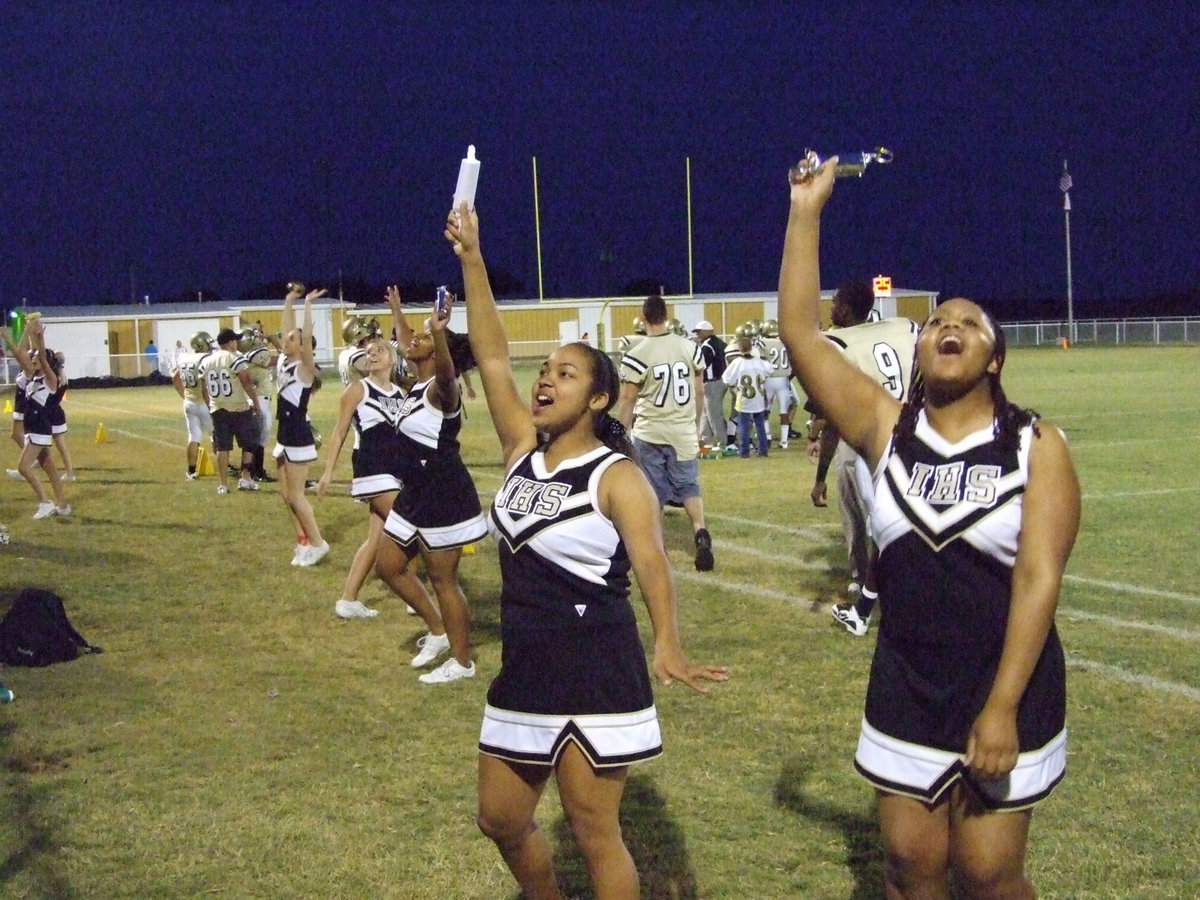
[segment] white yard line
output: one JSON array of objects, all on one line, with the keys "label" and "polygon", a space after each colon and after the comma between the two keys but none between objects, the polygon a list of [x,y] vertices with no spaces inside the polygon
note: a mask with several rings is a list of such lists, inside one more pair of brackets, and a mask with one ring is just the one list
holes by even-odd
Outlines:
[{"label": "white yard line", "polygon": [[1070,607],[1059,607],[1058,617],[1063,618],[1097,623],[1120,629],[1143,631],[1185,641],[1196,642],[1200,641],[1200,631],[1196,631],[1157,624],[1140,620],[1123,619],[1102,614],[1093,613]]},{"label": "white yard line", "polygon": [[1158,496],[1200,492],[1200,485],[1180,488],[1148,489],[1133,491],[1125,491],[1105,493],[1083,494],[1081,500],[1088,501],[1123,499],[1133,497]]},{"label": "white yard line", "polygon": [[1065,581],[1112,590],[1117,592],[1164,599],[1174,600],[1190,604],[1200,604],[1200,597],[1193,595],[1151,588],[1140,585],[1102,580],[1068,574],[1063,577]]},{"label": "white yard line", "polygon": [[1085,659],[1070,653],[1067,657],[1067,665],[1071,668],[1079,669],[1108,678],[1152,690],[1159,693],[1165,693],[1200,702],[1200,689],[1188,685],[1130,671],[1120,667]]}]

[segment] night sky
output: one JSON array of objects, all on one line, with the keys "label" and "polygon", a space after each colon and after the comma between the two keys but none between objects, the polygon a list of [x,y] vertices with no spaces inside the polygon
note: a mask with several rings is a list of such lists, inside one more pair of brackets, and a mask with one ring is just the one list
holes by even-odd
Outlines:
[{"label": "night sky", "polygon": [[[1029,317],[1036,298],[1066,298],[1065,234],[1059,178],[1067,158],[1072,178],[1071,246],[1076,317],[1107,313],[1116,298],[1141,298],[1200,286],[1200,50],[1200,5],[1194,3],[630,3],[110,2],[4,4],[0,14],[0,305],[30,307],[178,296],[204,287],[233,300],[253,285],[287,279],[456,282],[458,266],[440,233],[461,158],[470,142],[483,160],[477,202],[489,268],[513,276],[523,297],[539,296],[532,157],[537,158],[544,296],[608,296],[641,278],[663,283],[669,293],[774,290],[787,208],[786,171],[808,145],[825,154],[889,146],[896,162],[837,185],[824,227],[823,282],[886,273],[900,286],[964,294],[988,301],[1006,319]],[[691,158],[692,265],[689,285],[686,161]]]}]

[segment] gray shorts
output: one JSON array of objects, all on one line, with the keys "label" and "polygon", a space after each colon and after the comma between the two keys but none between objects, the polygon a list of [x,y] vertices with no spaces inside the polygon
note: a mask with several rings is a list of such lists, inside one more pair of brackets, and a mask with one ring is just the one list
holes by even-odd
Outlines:
[{"label": "gray shorts", "polygon": [[652,485],[661,505],[674,504],[678,505],[691,498],[701,496],[698,482],[699,464],[695,457],[685,460],[678,460],[675,449],[671,446],[644,442],[635,437],[633,443],[637,452],[639,465]]}]

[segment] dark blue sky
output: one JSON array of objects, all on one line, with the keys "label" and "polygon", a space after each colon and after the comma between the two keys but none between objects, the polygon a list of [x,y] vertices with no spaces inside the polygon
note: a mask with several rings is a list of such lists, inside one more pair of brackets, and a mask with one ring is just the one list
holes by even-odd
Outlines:
[{"label": "dark blue sky", "polygon": [[1105,299],[1192,288],[1200,283],[1200,164],[1200,5],[1115,3],[629,3],[111,2],[4,4],[0,17],[0,304],[37,306],[131,295],[163,296],[206,286],[233,298],[252,283],[296,277],[455,281],[457,267],[439,232],[462,154],[473,142],[483,163],[477,200],[489,265],[520,278],[529,297],[539,292],[531,157],[537,156],[545,296],[607,296],[638,277],[656,277],[673,293],[689,289],[685,160],[690,157],[694,291],[773,290],[786,214],[786,171],[807,145],[827,153],[889,145],[896,161],[837,187],[825,228],[824,282],[885,271],[901,286],[952,291],[990,300],[1009,318],[1021,317],[1014,299],[1066,295],[1064,220],[1057,182],[1066,157],[1073,177],[1071,229],[1076,316]]}]

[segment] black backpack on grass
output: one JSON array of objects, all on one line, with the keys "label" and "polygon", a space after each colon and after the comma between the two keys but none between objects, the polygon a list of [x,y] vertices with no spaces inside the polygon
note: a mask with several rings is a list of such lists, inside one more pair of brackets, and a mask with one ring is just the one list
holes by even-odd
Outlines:
[{"label": "black backpack on grass", "polygon": [[0,661],[7,665],[39,667],[75,659],[82,653],[101,653],[101,648],[92,646],[80,635],[67,618],[62,598],[52,592],[34,588],[24,588],[0,624]]}]

